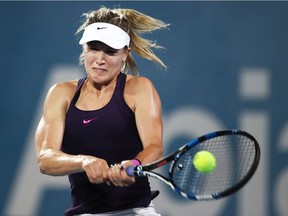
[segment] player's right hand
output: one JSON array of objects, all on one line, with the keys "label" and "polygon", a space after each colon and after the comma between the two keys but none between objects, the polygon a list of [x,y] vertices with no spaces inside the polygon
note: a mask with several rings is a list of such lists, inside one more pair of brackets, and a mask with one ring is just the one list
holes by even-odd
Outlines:
[{"label": "player's right hand", "polygon": [[105,183],[109,185],[110,184],[108,176],[108,173],[109,167],[106,161],[100,158],[95,157],[91,156],[85,156],[82,162],[82,167],[84,171],[85,171],[88,178],[91,183],[96,184]]}]

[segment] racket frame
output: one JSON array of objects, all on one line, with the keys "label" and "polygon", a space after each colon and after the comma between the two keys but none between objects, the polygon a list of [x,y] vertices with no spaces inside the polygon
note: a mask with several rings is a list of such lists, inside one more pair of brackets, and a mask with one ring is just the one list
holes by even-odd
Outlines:
[{"label": "racket frame", "polygon": [[[193,200],[199,200],[197,201],[206,200],[213,200],[225,197],[237,191],[243,187],[252,177],[257,169],[260,159],[260,148],[258,143],[256,139],[250,134],[244,131],[240,130],[232,129],[234,130],[226,130],[218,131],[206,134],[197,138],[193,139],[173,153],[163,158],[156,161],[143,166],[140,165],[133,168],[134,176],[141,176],[152,177],[157,179],[161,181],[170,186],[172,190],[173,190],[179,194],[183,197]],[[176,163],[181,156],[186,152],[197,145],[207,140],[221,136],[228,135],[231,134],[237,134],[245,136],[254,142],[255,148],[255,157],[252,165],[250,169],[247,173],[245,177],[239,182],[231,187],[221,192],[217,192],[212,194],[202,195],[188,194],[180,190],[174,183],[171,177]],[[171,162],[168,174],[169,174],[169,177],[165,177],[158,173],[151,171],[163,166]]]}]

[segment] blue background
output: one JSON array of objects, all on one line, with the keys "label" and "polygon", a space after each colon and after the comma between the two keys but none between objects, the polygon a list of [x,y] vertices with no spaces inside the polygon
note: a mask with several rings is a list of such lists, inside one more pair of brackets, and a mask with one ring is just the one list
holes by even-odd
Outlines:
[{"label": "blue background", "polygon": [[[97,9],[102,5],[109,7],[119,6],[136,9],[171,24],[169,29],[145,35],[149,38],[156,39],[158,43],[167,48],[156,52],[168,66],[167,71],[161,70],[149,62],[136,57],[141,75],[149,77],[153,82],[162,98],[164,122],[177,111],[182,109],[203,110],[221,120],[221,127],[247,129],[239,122],[244,111],[251,110],[256,113],[265,113],[269,120],[268,129],[264,131],[265,137],[255,137],[260,140],[265,139],[267,145],[263,148],[267,150],[264,156],[267,163],[259,172],[265,176],[264,197],[259,197],[265,205],[265,215],[284,215],[283,207],[279,209],[277,200],[288,203],[288,190],[278,197],[277,188],[280,179],[288,184],[286,171],[288,167],[287,147],[288,140],[284,140],[280,149],[280,137],[288,123],[288,93],[287,89],[288,73],[287,57],[288,53],[288,2],[175,2],[149,1],[111,2],[31,2],[0,2],[0,61],[1,69],[0,74],[2,99],[0,107],[0,129],[2,151],[0,161],[1,174],[0,187],[0,214],[4,216],[12,215],[7,209],[11,202],[11,192],[19,175],[19,170],[24,169],[22,165],[25,149],[35,143],[27,143],[27,138],[35,121],[35,113],[39,111],[38,103],[42,103],[43,86],[47,84],[51,69],[58,65],[71,65],[78,69],[78,57],[82,48],[78,45],[78,37],[74,35],[81,21],[81,14],[90,10]],[[33,215],[62,215],[64,210],[69,207],[69,189],[64,187],[48,187],[42,194]],[[247,68],[253,71],[261,69],[268,80],[269,93],[265,97],[244,99],[239,92],[240,76]],[[219,213],[212,214],[219,216],[231,215],[240,216],[239,196],[230,197]],[[180,133],[166,142],[165,153],[169,153],[184,142],[186,135]],[[190,128],[200,128],[200,132],[207,132],[199,122],[189,122]],[[167,192],[157,205],[160,209],[167,208],[164,203]],[[19,206],[14,216],[25,215]],[[190,209],[184,215],[193,215],[193,203]],[[79,68],[79,75],[84,76],[83,69]],[[255,212],[262,207],[254,204]],[[251,132],[258,134],[255,126]],[[29,176],[35,180],[40,176]],[[29,193],[21,195],[29,198]],[[206,203],[207,208],[214,204]],[[254,82],[256,90],[259,83]],[[175,206],[170,208],[177,208],[177,200]],[[170,215],[164,211],[163,215]],[[250,215],[257,216],[256,212]],[[190,134],[194,136],[202,134]]]}]

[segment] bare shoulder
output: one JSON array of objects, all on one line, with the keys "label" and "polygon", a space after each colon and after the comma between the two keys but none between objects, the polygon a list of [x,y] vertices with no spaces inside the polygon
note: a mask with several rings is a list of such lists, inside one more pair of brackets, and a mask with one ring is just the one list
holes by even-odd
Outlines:
[{"label": "bare shoulder", "polygon": [[49,90],[48,93],[47,97],[48,96],[54,97],[54,99],[58,98],[58,97],[63,99],[64,98],[68,98],[72,96],[72,98],[75,92],[77,87],[77,80],[73,80],[73,81],[62,82],[54,84]]},{"label": "bare shoulder", "polygon": [[75,92],[75,91],[77,87],[77,80],[71,80],[73,81],[61,82],[55,84],[50,88],[49,92],[64,93],[69,93],[67,94],[74,92]]},{"label": "bare shoulder", "polygon": [[127,75],[127,78],[124,93],[124,97],[129,107],[134,111],[135,111],[137,107],[141,106],[144,107],[149,104],[153,101],[160,101],[159,98],[158,94],[151,80],[145,77],[141,76],[135,76]]},{"label": "bare shoulder", "polygon": [[129,92],[132,91],[131,93],[135,91],[135,92],[139,93],[143,91],[146,92],[150,90],[154,89],[154,86],[151,80],[146,77],[141,76],[137,76],[127,75],[126,86],[126,88]]},{"label": "bare shoulder", "polygon": [[76,91],[77,85],[77,80],[73,80],[73,81],[62,82],[54,84],[49,90],[45,101],[46,104],[58,104],[59,106],[63,106],[66,108],[67,108],[74,95]]}]

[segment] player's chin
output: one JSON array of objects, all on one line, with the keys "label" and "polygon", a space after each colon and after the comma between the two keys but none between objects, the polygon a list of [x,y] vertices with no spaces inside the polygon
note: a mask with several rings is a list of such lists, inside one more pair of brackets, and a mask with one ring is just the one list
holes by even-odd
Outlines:
[{"label": "player's chin", "polygon": [[95,83],[101,83],[105,82],[106,78],[104,75],[92,74],[94,73],[90,74],[90,76],[89,76],[91,80]]}]

